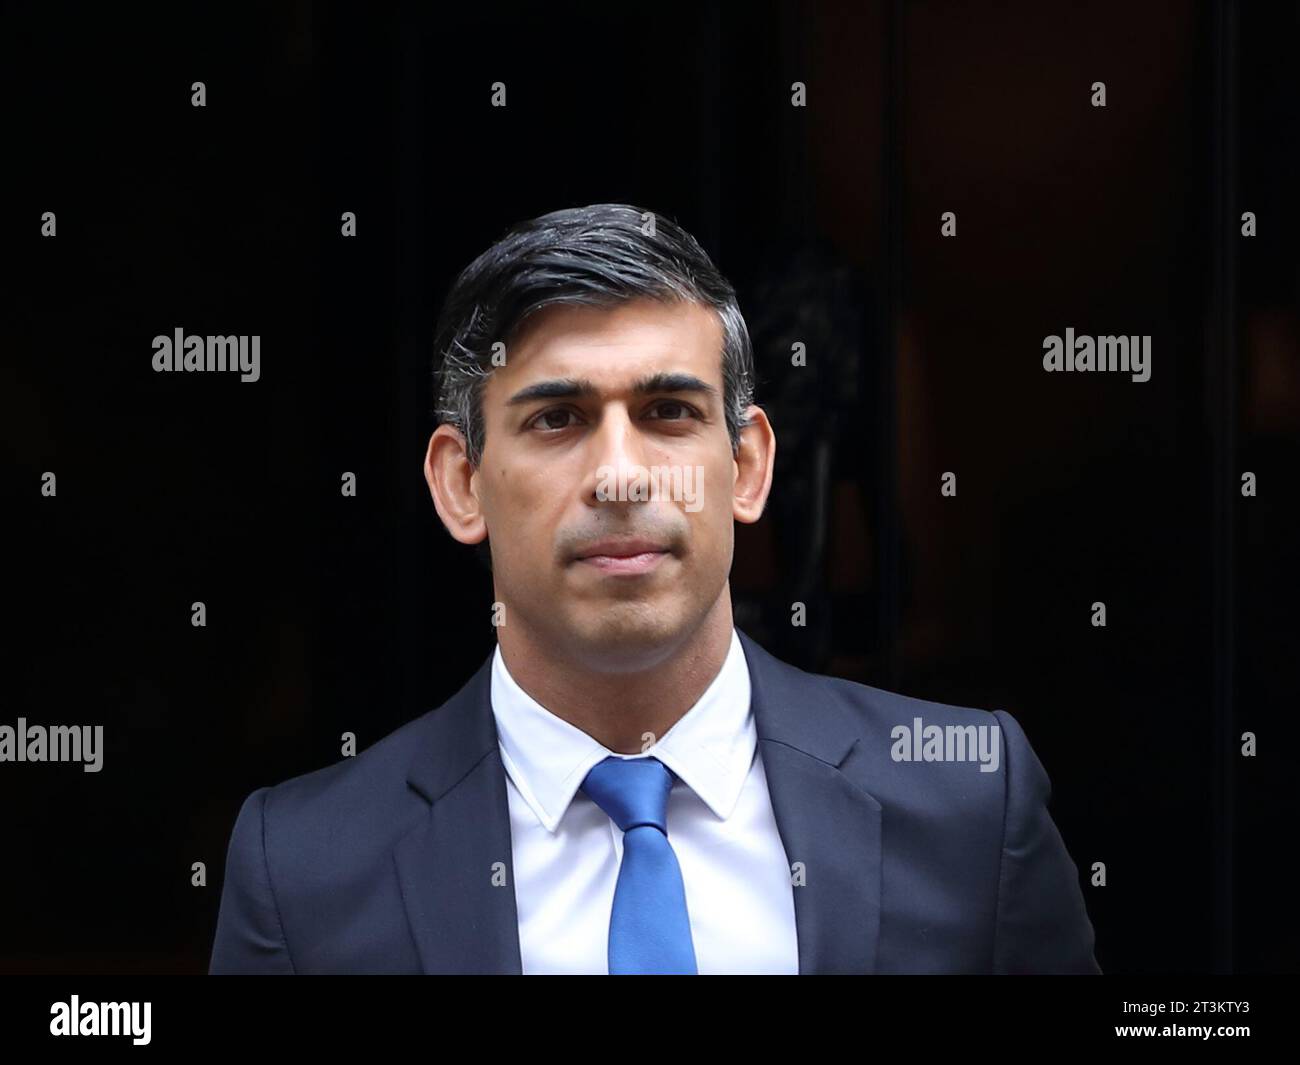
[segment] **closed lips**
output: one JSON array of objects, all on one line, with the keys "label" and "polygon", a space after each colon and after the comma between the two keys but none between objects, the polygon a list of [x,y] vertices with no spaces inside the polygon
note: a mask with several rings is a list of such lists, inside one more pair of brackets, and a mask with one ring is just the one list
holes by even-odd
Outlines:
[{"label": "closed lips", "polygon": [[664,553],[668,550],[663,545],[647,541],[615,541],[613,542],[602,542],[581,550],[576,557],[580,559],[602,556],[617,558],[628,558],[650,553]]}]

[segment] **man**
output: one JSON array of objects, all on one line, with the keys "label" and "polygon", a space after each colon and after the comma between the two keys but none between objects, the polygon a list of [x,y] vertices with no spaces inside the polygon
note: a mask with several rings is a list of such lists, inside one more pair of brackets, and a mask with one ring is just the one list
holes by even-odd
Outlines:
[{"label": "man", "polygon": [[497,647],[452,699],[343,762],[252,793],[232,830],[211,972],[672,973],[1099,972],[1076,869],[1048,812],[1049,778],[1010,714],[944,706],[797,669],[776,659],[733,625],[729,587],[735,521],[758,521],[771,487],[776,435],[753,400],[752,351],[733,290],[696,242],[671,221],[622,204],[558,211],[517,227],[462,272],[447,300],[438,328],[440,423],[429,441],[424,470],[439,518],[456,541],[490,550]]}]

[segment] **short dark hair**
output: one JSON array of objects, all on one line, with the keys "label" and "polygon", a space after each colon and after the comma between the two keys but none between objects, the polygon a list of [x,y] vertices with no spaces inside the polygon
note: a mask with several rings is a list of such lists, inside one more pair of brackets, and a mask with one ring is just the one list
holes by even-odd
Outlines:
[{"label": "short dark hair", "polygon": [[555,211],[516,225],[464,269],[446,296],[435,331],[435,414],[439,422],[453,424],[466,439],[468,457],[476,468],[481,461],[485,435],[481,390],[492,368],[493,344],[508,342],[529,315],[551,304],[611,306],[641,297],[667,302],[692,301],[717,311],[723,328],[722,367],[724,416],[734,452],[753,397],[755,377],[751,341],[733,289],[694,238],[669,217],[624,204],[597,204]]}]

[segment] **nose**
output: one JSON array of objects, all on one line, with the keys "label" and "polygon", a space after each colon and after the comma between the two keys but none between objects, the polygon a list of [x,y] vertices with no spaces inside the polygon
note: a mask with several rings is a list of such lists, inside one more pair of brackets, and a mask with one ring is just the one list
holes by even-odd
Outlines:
[{"label": "nose", "polygon": [[619,498],[619,485],[635,478],[637,469],[646,466],[645,438],[630,418],[625,405],[612,403],[603,411],[599,426],[591,435],[587,459],[589,466],[584,483],[584,499],[591,506],[622,505],[644,501],[639,499],[627,500]]}]

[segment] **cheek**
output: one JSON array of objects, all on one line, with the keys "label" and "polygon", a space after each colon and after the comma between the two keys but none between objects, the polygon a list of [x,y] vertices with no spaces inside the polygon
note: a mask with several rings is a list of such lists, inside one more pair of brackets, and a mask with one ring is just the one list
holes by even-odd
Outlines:
[{"label": "cheek", "polygon": [[490,501],[485,501],[485,511],[488,515],[489,526],[500,529],[499,537],[511,556],[531,564],[551,558],[554,534],[561,517],[561,500],[556,492],[548,492],[545,479],[526,480],[516,471],[508,482],[501,483]]},{"label": "cheek", "polygon": [[719,521],[729,524],[734,520],[734,471],[732,465],[728,463],[714,474],[707,484],[705,493],[706,507],[716,515]]},{"label": "cheek", "polygon": [[715,558],[724,556],[728,549],[728,539],[734,519],[731,509],[732,498],[730,492],[720,493],[707,493],[702,497],[703,506],[697,513],[687,515],[691,522],[694,552],[702,557]]}]

